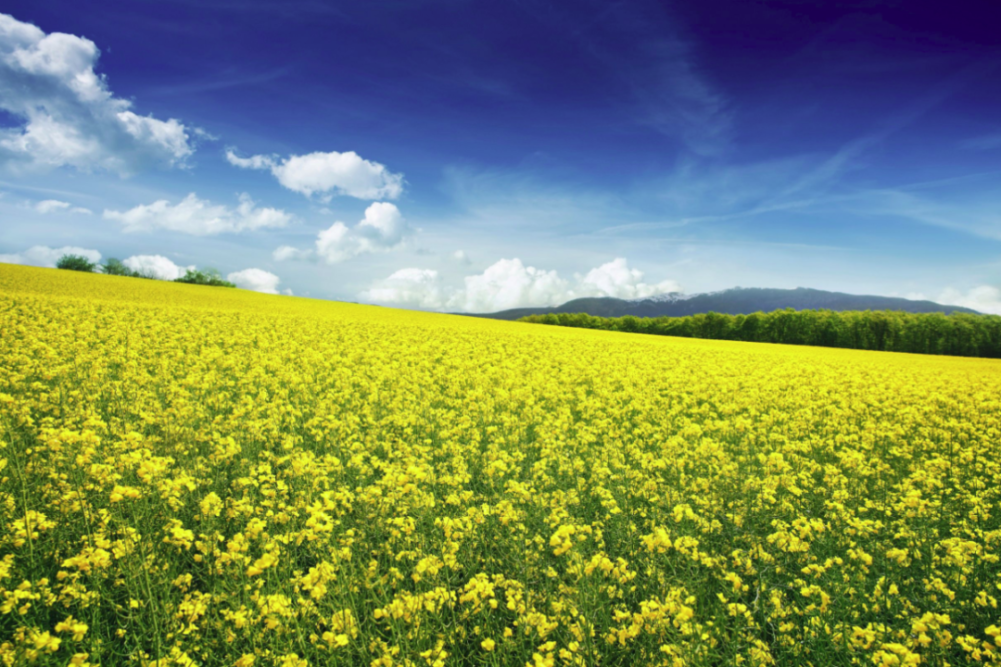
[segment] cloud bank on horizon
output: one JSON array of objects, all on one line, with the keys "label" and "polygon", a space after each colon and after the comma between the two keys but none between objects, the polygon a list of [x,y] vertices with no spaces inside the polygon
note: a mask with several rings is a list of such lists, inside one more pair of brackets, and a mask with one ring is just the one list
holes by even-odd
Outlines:
[{"label": "cloud bank on horizon", "polygon": [[[114,22],[100,22],[75,3],[12,1],[0,15],[0,254],[0,261],[53,267],[61,254],[125,257],[126,267],[169,281],[195,266],[218,266],[239,287],[271,294],[292,293],[421,309],[472,312],[554,305],[586,295],[634,299],[685,289],[695,292],[747,285],[913,295],[1001,314],[1001,228],[999,220],[1001,48],[971,3],[960,0],[948,16],[882,2],[782,10],[791,0],[730,12],[737,0],[665,4],[647,0],[478,8],[478,21],[467,20],[472,9],[431,2],[421,10],[378,0],[328,16],[262,8],[220,38],[189,29],[196,10],[182,2],[161,7],[155,22],[134,6]],[[211,3],[197,11],[222,22],[238,9]],[[285,50],[261,50],[260,39],[291,45]],[[513,29],[529,47],[511,48]],[[351,60],[352,68],[325,68],[323,64]]]},{"label": "cloud bank on horizon", "polygon": [[362,293],[363,298],[372,302],[422,309],[477,313],[486,313],[522,307],[554,306],[580,297],[611,297],[634,299],[681,291],[680,284],[670,279],[653,285],[643,282],[643,272],[629,268],[625,258],[617,258],[569,281],[560,277],[556,271],[527,267],[517,258],[499,260],[480,274],[465,277],[461,287],[445,286],[436,270],[409,268],[399,270]]}]

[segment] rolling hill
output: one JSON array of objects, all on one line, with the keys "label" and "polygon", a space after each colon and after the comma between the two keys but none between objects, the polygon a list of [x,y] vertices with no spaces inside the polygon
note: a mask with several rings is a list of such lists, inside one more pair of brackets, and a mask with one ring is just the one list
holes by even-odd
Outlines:
[{"label": "rolling hill", "polygon": [[472,315],[492,319],[515,320],[528,315],[551,313],[584,313],[604,317],[618,317],[629,315],[640,317],[678,317],[710,312],[730,314],[746,314],[792,308],[796,310],[825,309],[837,311],[858,310],[900,310],[913,313],[978,313],[974,309],[895,297],[850,294],[805,288],[788,289],[748,288],[738,287],[722,291],[689,295],[674,293],[644,299],[630,300],[607,297],[600,297],[575,299],[556,307],[522,308]]}]

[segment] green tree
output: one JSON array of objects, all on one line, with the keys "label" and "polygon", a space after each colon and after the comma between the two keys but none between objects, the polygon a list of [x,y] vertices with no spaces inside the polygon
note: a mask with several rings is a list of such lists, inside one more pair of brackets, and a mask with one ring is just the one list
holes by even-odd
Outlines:
[{"label": "green tree", "polygon": [[711,312],[681,317],[640,318],[632,316],[606,318],[580,313],[566,313],[530,316],[521,320],[570,327],[601,329],[669,336],[764,342],[917,353],[1001,358],[1001,317],[992,315],[926,313],[918,314],[899,311],[847,311],[811,310],[797,311],[791,309],[737,316]]},{"label": "green tree", "polygon": [[200,270],[196,269],[187,269],[185,275],[175,280],[175,282],[203,285],[227,287],[236,288],[234,283],[224,280],[217,270],[210,268]]},{"label": "green tree", "polygon": [[138,277],[139,274],[125,265],[122,261],[116,258],[109,258],[101,267],[102,272],[108,275],[131,277]]},{"label": "green tree", "polygon": [[97,266],[96,264],[85,257],[80,255],[68,254],[61,257],[56,264],[56,268],[70,270],[85,272],[94,272]]}]

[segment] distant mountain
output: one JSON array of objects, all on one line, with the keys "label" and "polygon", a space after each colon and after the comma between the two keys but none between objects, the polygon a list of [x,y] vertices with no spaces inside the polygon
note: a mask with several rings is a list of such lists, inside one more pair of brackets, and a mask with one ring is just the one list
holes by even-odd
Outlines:
[{"label": "distant mountain", "polygon": [[729,314],[746,314],[792,308],[796,310],[823,309],[838,311],[897,310],[915,313],[978,313],[972,309],[904,298],[849,294],[805,288],[788,289],[746,288],[738,287],[722,291],[689,295],[675,293],[634,300],[605,297],[575,299],[555,307],[513,309],[474,316],[505,320],[515,320],[528,315],[551,313],[584,313],[604,317],[618,317],[629,315],[640,317],[677,317],[710,312]]}]

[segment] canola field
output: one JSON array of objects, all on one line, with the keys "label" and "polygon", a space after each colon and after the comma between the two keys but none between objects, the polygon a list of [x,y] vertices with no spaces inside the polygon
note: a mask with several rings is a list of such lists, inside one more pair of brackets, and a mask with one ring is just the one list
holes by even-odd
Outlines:
[{"label": "canola field", "polygon": [[996,361],[638,336],[418,313],[143,280],[0,265],[0,665],[410,666],[957,665],[1000,663],[1001,651],[1001,363]]}]

